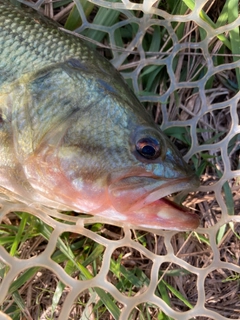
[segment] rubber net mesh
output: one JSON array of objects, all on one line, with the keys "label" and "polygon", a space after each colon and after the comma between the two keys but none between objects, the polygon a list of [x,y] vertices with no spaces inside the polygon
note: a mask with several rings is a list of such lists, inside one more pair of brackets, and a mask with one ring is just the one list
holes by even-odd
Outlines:
[{"label": "rubber net mesh", "polygon": [[[87,37],[96,30],[102,30],[106,45],[112,49],[107,51],[114,66],[122,72],[123,76],[168,135],[180,146],[186,160],[192,162],[201,176],[202,183],[198,192],[187,197],[185,204],[201,212],[201,225],[197,231],[189,233],[165,231],[131,230],[123,226],[104,224],[95,217],[85,218],[72,214],[61,214],[55,210],[30,208],[2,197],[1,204],[0,289],[1,319],[6,319],[19,308],[19,319],[147,319],[147,315],[152,319],[240,319],[239,286],[240,269],[239,264],[239,179],[240,171],[238,167],[239,141],[239,105],[240,93],[236,84],[236,71],[240,66],[239,56],[227,58],[227,51],[221,51],[223,43],[227,44],[232,32],[239,32],[240,18],[225,23],[218,19],[220,1],[191,1],[188,6],[182,1],[182,15],[169,14],[161,9],[159,2],[147,0],[137,3],[126,0],[112,1],[95,0],[91,2],[95,12],[106,9],[111,10],[112,22],[105,26],[97,24],[97,19],[86,17],[85,1],[75,1],[83,23],[76,31]],[[5,224],[19,231],[17,225],[21,215],[21,226],[26,234],[26,240],[18,250],[18,256],[12,254],[12,249],[5,245]],[[38,1],[34,6],[49,13],[55,20],[59,20],[57,14],[53,16],[52,2]],[[74,4],[69,1],[62,1],[68,15]],[[124,32],[127,28],[132,34],[131,41],[124,42]],[[162,35],[161,39],[157,38],[147,47],[148,37],[155,38],[155,32]],[[35,227],[35,237],[28,239],[26,231]],[[209,16],[213,9],[217,22],[213,23]],[[151,71],[153,75],[148,82],[145,78]],[[119,31],[123,38],[117,37]],[[92,254],[86,254],[91,248]]]}]

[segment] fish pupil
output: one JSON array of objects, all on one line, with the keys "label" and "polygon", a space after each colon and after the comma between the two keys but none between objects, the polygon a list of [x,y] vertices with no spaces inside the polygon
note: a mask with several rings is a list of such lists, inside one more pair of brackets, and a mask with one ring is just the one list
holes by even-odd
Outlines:
[{"label": "fish pupil", "polygon": [[136,145],[136,149],[140,155],[141,155],[145,158],[150,159],[156,159],[160,154],[160,146],[159,141],[153,138],[148,137],[146,138],[142,138],[139,140],[138,141]]},{"label": "fish pupil", "polygon": [[145,146],[142,148],[142,154],[147,156],[151,156],[151,157],[155,155],[156,151],[155,151],[154,147],[153,147],[149,145]]}]

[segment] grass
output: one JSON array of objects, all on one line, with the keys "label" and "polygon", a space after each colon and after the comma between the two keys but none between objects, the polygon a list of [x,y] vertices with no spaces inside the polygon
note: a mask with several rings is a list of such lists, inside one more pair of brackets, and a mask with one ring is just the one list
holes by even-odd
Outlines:
[{"label": "grass", "polygon": [[[235,134],[229,143],[223,142],[231,127],[233,111],[225,107],[213,109],[213,106],[234,97],[239,90],[239,67],[222,71],[211,76],[205,84],[206,102],[212,107],[200,117],[197,117],[202,108],[198,85],[207,73],[207,60],[198,47],[181,49],[172,61],[172,68],[178,83],[196,83],[192,86],[179,86],[166,95],[171,82],[167,69],[158,58],[166,59],[174,48],[172,39],[164,25],[157,23],[148,28],[142,40],[141,52],[134,47],[132,52],[125,57],[119,68],[128,83],[136,92],[157,123],[163,126],[164,131],[173,141],[192,164],[198,175],[202,180],[203,190],[196,195],[180,195],[177,199],[200,212],[202,217],[201,224],[207,230],[199,233],[179,233],[173,234],[163,231],[161,236],[140,230],[132,230],[129,246],[120,244],[125,235],[125,230],[114,226],[94,223],[85,228],[112,242],[118,243],[109,257],[109,269],[105,278],[125,297],[137,297],[147,291],[154,276],[156,280],[154,294],[175,311],[184,312],[193,309],[199,298],[197,275],[168,258],[160,263],[161,258],[171,249],[179,259],[200,270],[198,275],[204,275],[204,269],[215,264],[217,251],[222,261],[235,266],[239,266],[239,224],[225,223],[219,228],[213,228],[224,214],[223,209],[231,216],[239,212],[239,181],[234,178],[226,180],[218,193],[224,200],[225,208],[220,208],[219,199],[210,187],[223,176],[226,166],[226,153],[230,158],[231,171],[239,170],[239,134]],[[15,319],[56,319],[59,315],[65,300],[71,289],[69,285],[61,281],[58,275],[46,268],[37,266],[25,269],[12,281],[9,292],[1,309]],[[101,272],[107,246],[79,233],[65,232],[57,239],[55,248],[50,257],[56,263],[73,279],[81,281],[93,279]],[[53,228],[29,213],[10,213],[3,219],[0,230],[0,243],[11,256],[21,259],[29,259],[43,253],[51,238]],[[93,23],[105,27],[105,31],[88,28],[82,32],[84,36],[93,40],[92,45],[103,55],[117,63],[118,55],[129,45],[136,34],[138,26],[133,22],[116,30],[111,40],[114,41],[114,51],[108,49],[111,43],[108,32],[116,23],[126,20],[126,13],[98,7],[87,1],[81,1],[86,18]],[[239,292],[239,273],[230,268],[215,267],[204,279],[205,307],[230,319],[239,318],[240,310],[238,302]],[[97,319],[118,319],[125,305],[103,288],[90,286],[74,300],[69,319]],[[239,26],[227,32],[216,34],[209,44],[208,49],[215,67],[231,62],[238,61],[240,52],[239,39]],[[200,12],[200,17],[205,24],[215,29],[232,22],[238,17],[238,1],[230,0],[224,2],[211,0]],[[66,0],[46,4],[45,10],[53,18],[70,30],[81,27],[82,19],[78,12],[77,7],[72,5],[70,0]],[[195,43],[204,41],[207,33],[192,21],[181,22],[173,21],[171,26],[175,33],[179,43]],[[161,319],[168,320],[173,319],[156,304],[145,301],[138,304],[132,309],[129,319]],[[187,14],[194,9],[195,1],[159,1],[159,8],[173,15]],[[134,82],[134,73],[141,62],[142,52],[147,52],[146,57],[155,57],[155,63],[146,64],[140,71],[137,81]],[[10,270],[8,265],[0,259],[0,278],[6,277]],[[191,153],[194,135],[202,149]],[[128,16],[134,19],[142,16],[142,11],[130,11]],[[159,260],[156,276],[150,272]],[[215,236],[216,244],[208,230],[211,226]],[[200,320],[211,319],[199,314],[196,319]],[[219,142],[223,144],[224,156],[219,150]],[[96,46],[96,42],[101,42],[105,48]],[[190,123],[198,119],[194,129]]]}]

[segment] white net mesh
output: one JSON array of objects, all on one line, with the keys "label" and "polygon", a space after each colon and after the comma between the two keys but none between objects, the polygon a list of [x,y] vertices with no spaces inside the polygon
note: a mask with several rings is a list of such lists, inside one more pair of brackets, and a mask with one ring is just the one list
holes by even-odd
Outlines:
[{"label": "white net mesh", "polygon": [[[73,215],[65,215],[50,209],[39,210],[17,203],[13,203],[6,198],[1,200],[0,293],[1,314],[0,319],[7,319],[6,314],[19,314],[19,319],[147,319],[147,315],[152,319],[240,319],[239,286],[239,177],[239,100],[238,69],[240,65],[239,57],[230,55],[223,49],[232,45],[230,41],[233,32],[239,33],[240,18],[236,17],[233,21],[223,21],[224,13],[234,1],[227,1],[224,6],[220,1],[195,1],[176,2],[176,6],[181,6],[181,15],[170,14],[162,10],[160,1],[145,0],[138,3],[123,0],[118,2],[98,0],[88,2],[75,0],[82,22],[76,31],[97,41],[103,40],[111,49],[113,65],[122,72],[123,76],[162,127],[180,145],[187,161],[191,159],[202,178],[202,184],[198,194],[190,195],[187,200],[188,205],[200,211],[202,215],[201,225],[196,232],[187,234],[160,230],[152,235],[151,231],[136,230],[99,223],[96,217],[83,219]],[[60,20],[74,8],[70,1],[62,2],[66,9],[53,14],[57,2],[45,1],[44,11],[56,20]],[[7,246],[6,225],[13,229],[15,251]],[[131,30],[132,40],[126,42],[124,38],[126,28]],[[86,13],[86,4],[92,3],[93,17]],[[25,235],[25,242],[19,247],[18,236]],[[34,237],[28,238],[27,231],[34,227]],[[97,23],[105,14],[106,26]],[[32,6],[39,7],[44,1],[40,0]],[[210,12],[215,18],[216,23],[211,20]],[[14,253],[18,249],[18,258]],[[125,50],[118,50],[123,45]],[[91,255],[86,254],[91,249]]]}]

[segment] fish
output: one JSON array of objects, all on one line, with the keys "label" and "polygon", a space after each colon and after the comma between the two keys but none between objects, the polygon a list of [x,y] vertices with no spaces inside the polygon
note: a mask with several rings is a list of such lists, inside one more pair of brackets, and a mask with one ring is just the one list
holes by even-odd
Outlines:
[{"label": "fish", "polygon": [[199,184],[199,179],[183,158],[172,142],[167,138],[111,63],[91,48],[82,39],[66,32],[51,20],[32,10],[18,8],[6,1],[0,0],[0,168],[0,194],[8,194],[16,200],[31,206],[39,206],[53,208],[61,211],[72,210],[77,213],[87,213],[116,223],[141,228],[176,230],[193,230],[199,226],[199,216],[190,210],[169,200],[168,195],[184,190],[195,190]]}]

